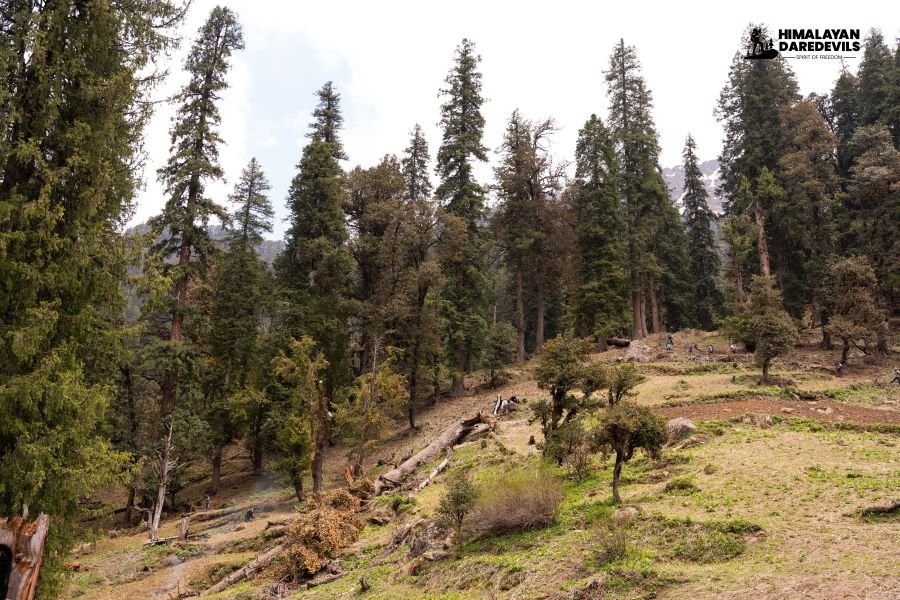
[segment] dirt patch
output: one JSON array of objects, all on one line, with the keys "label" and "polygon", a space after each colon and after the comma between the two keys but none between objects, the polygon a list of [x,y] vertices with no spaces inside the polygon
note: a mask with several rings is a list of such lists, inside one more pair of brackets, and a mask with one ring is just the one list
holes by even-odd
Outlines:
[{"label": "dirt patch", "polygon": [[698,421],[729,419],[749,413],[763,413],[786,417],[795,417],[837,423],[850,423],[863,425],[876,424],[891,424],[900,425],[900,411],[889,409],[879,409],[841,403],[832,400],[806,401],[782,400],[773,398],[759,397],[726,402],[699,404],[655,409],[657,413],[668,418],[683,417]]}]

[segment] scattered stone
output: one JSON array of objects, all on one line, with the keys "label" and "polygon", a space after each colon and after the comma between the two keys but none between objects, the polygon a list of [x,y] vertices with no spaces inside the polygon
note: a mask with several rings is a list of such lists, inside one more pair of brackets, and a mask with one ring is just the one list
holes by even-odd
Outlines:
[{"label": "scattered stone", "polygon": [[624,506],[615,510],[612,517],[612,520],[620,524],[625,524],[639,517],[640,510],[637,506]]},{"label": "scattered stone", "polygon": [[781,407],[781,412],[789,414],[791,414],[795,412],[795,409],[793,408],[787,407],[783,407],[782,409]]},{"label": "scattered stone", "polygon": [[750,424],[758,428],[762,428],[763,429],[773,427],[773,422],[770,415],[748,415],[742,418],[742,422],[746,424]]},{"label": "scattered stone", "polygon": [[409,556],[414,558],[422,556],[426,552],[432,550],[445,550],[449,549],[451,545],[450,540],[452,532],[448,527],[438,523],[425,521],[416,527],[416,531],[411,535],[409,543]]},{"label": "scattered stone", "polygon": [[404,565],[401,570],[401,574],[407,576],[416,576],[423,565],[425,564],[426,560],[423,556],[419,556],[414,558],[409,562]]},{"label": "scattered stone", "polygon": [[684,417],[678,417],[668,421],[667,425],[668,435],[668,443],[670,444],[697,433],[698,429],[694,423],[691,420]]},{"label": "scattered stone", "polygon": [[821,414],[829,415],[833,413],[834,412],[832,408],[830,407],[827,407],[823,408],[817,408],[816,411],[817,412]]}]

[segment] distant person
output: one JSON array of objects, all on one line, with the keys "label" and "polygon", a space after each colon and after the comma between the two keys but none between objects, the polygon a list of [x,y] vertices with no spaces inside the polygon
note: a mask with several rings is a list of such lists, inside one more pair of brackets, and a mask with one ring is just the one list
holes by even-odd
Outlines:
[{"label": "distant person", "polygon": [[841,377],[842,375],[844,365],[843,361],[839,360],[838,360],[835,365],[835,372],[838,377]]},{"label": "distant person", "polygon": [[694,344],[693,343],[689,343],[688,346],[688,354],[693,354],[694,346]]},{"label": "distant person", "polygon": [[666,350],[668,351],[672,351],[673,349],[673,345],[671,341],[667,341],[666,346]]},{"label": "distant person", "polygon": [[668,333],[667,336],[667,343],[669,344],[673,344],[673,337],[672,333]]},{"label": "distant person", "polygon": [[892,380],[891,379],[891,384],[896,383],[900,384],[900,368],[895,368],[894,371],[894,376]]},{"label": "distant person", "polygon": [[730,345],[730,350],[731,354],[736,354],[737,352],[737,348],[736,344],[732,343]]},{"label": "distant person", "polygon": [[714,346],[711,344],[709,344],[708,347],[708,352],[709,354],[713,354],[714,352]]},{"label": "distant person", "polygon": [[210,494],[206,494],[205,499],[205,510],[209,510],[210,501],[211,499]]}]

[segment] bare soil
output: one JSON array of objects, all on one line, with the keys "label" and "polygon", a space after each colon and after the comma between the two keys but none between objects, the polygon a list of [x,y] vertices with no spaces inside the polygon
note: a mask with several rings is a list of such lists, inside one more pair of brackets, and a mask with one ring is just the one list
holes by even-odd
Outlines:
[{"label": "bare soil", "polygon": [[782,400],[769,397],[762,397],[731,401],[662,408],[655,411],[668,418],[685,417],[697,421],[721,420],[742,416],[749,413],[788,417],[796,417],[836,423],[852,423],[861,425],[880,424],[900,424],[900,411],[889,408],[871,408],[829,400],[807,401]]}]

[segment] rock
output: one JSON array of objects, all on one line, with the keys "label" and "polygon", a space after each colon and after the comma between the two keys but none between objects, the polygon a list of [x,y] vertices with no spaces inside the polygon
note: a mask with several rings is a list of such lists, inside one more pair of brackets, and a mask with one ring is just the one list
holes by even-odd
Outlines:
[{"label": "rock", "polygon": [[833,413],[834,412],[832,408],[830,407],[827,407],[823,408],[817,408],[816,411],[817,412],[821,414],[829,415]]},{"label": "rock", "polygon": [[413,576],[417,575],[420,569],[426,561],[424,557],[420,556],[413,559],[401,568],[401,574],[407,576]]},{"label": "rock", "polygon": [[791,399],[795,401],[800,401],[800,396],[797,394],[792,392],[790,395]]},{"label": "rock", "polygon": [[612,520],[620,524],[625,524],[639,517],[640,511],[639,507],[631,506],[624,506],[616,509],[612,516]]},{"label": "rock", "polygon": [[626,361],[645,362],[652,361],[656,355],[656,351],[651,348],[642,340],[635,340],[630,343],[620,360]]},{"label": "rock", "polygon": [[788,407],[783,407],[782,409],[781,407],[781,412],[785,413],[790,414],[794,413],[796,411],[792,408]]},{"label": "rock", "polygon": [[601,600],[604,596],[604,577],[602,576],[590,581],[585,585],[574,592],[573,598],[576,600]]},{"label": "rock", "polygon": [[698,429],[691,420],[684,417],[678,417],[668,421],[667,425],[668,433],[668,443],[671,444],[691,435],[697,433]]},{"label": "rock", "polygon": [[439,550],[445,550],[450,547],[450,539],[452,532],[449,528],[435,522],[423,521],[411,535],[409,542],[409,557],[419,557],[428,551]]},{"label": "rock", "polygon": [[385,525],[393,521],[395,517],[395,513],[387,508],[388,507],[381,506],[372,511],[367,520],[374,525]]},{"label": "rock", "polygon": [[765,429],[773,426],[773,422],[770,415],[747,415],[742,420],[743,423],[750,424],[756,427]]}]

